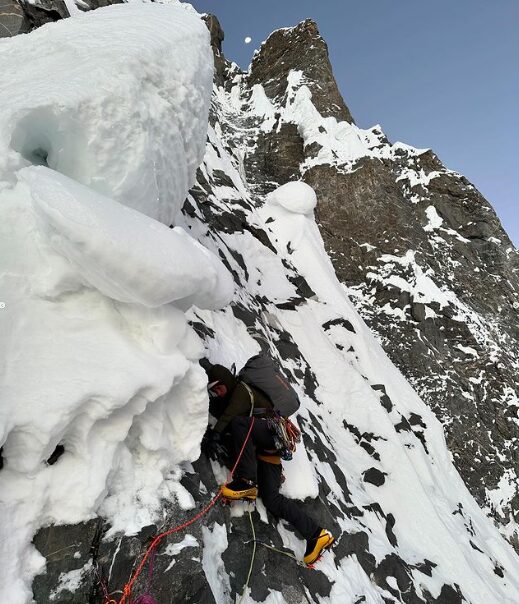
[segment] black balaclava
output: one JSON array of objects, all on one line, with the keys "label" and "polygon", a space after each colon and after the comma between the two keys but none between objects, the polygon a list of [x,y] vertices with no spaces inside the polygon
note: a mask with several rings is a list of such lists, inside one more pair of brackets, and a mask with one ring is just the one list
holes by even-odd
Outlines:
[{"label": "black balaclava", "polygon": [[221,365],[216,364],[211,366],[207,372],[208,378],[208,383],[211,383],[217,381],[226,386],[228,391],[227,395],[230,395],[238,384],[237,378],[233,375],[231,371],[225,367]]}]

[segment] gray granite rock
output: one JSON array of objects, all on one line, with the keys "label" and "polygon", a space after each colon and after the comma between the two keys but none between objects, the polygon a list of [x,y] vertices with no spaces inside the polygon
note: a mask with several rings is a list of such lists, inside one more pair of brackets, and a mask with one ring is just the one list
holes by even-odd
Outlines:
[{"label": "gray granite rock", "polygon": [[31,27],[29,22],[20,4],[15,0],[0,0],[0,38],[10,37],[30,31]]}]

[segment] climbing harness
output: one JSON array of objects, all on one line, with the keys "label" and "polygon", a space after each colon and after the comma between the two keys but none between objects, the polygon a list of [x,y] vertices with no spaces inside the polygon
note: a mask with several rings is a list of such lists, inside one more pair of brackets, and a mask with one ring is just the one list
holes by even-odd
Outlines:
[{"label": "climbing harness", "polygon": [[290,461],[293,457],[297,444],[301,442],[301,432],[289,418],[281,416],[279,413],[275,412],[268,415],[266,419],[268,426],[271,430],[276,448],[281,458],[286,461]]},{"label": "climbing harness", "polygon": [[[108,592],[104,581],[100,581],[103,592],[104,600],[103,604],[157,604],[153,597],[147,595],[143,595],[138,598],[137,601],[132,603],[132,590],[137,580],[141,574],[146,563],[150,560],[150,566],[148,570],[148,586],[151,582],[151,575],[153,571],[153,563],[156,549],[161,541],[166,537],[172,534],[179,532],[193,524],[204,516],[216,503],[221,497],[221,490],[219,490],[209,503],[197,514],[189,520],[156,536],[151,543],[144,554],[137,568],[124,587],[122,596],[119,601],[114,600]],[[242,456],[251,434],[255,419],[252,417],[249,429],[241,449],[234,465],[230,473],[229,480],[232,478]]]}]

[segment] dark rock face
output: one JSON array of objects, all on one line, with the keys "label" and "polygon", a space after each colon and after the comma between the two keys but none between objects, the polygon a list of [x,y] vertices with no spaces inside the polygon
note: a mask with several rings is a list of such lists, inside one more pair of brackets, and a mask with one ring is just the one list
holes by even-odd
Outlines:
[{"label": "dark rock face", "polygon": [[[102,520],[98,519],[83,524],[61,527],[52,526],[41,530],[34,539],[34,544],[37,550],[45,557],[47,562],[45,574],[38,575],[33,583],[34,599],[38,602],[47,602],[51,601],[61,604],[78,604],[91,601],[96,592],[95,581],[87,580],[95,575],[92,566],[92,553],[97,549],[102,530]],[[71,585],[63,578],[67,575],[70,577],[77,576],[79,587],[73,590]]]},{"label": "dark rock face", "polygon": [[262,84],[269,99],[281,100],[286,93],[290,70],[301,70],[308,79],[309,86],[315,103],[325,117],[331,115],[352,123],[353,119],[343,100],[333,76],[332,69],[329,59],[327,45],[319,33],[316,23],[309,19],[294,28],[275,31],[261,47],[259,52],[253,59],[249,81],[249,85]]},{"label": "dark rock face", "polygon": [[364,474],[364,481],[372,484],[376,486],[382,486],[384,483],[386,474],[378,469],[373,467],[367,470]]},{"label": "dark rock face", "polygon": [[33,4],[26,2],[21,3],[21,6],[27,20],[30,25],[29,30],[31,31],[47,23],[57,21],[70,16],[64,0],[38,0],[38,2]]},{"label": "dark rock face", "polygon": [[249,170],[254,173],[258,172],[264,174],[266,183],[282,183],[297,179],[299,175],[299,167],[305,156],[302,140],[295,124],[288,124],[284,123],[278,130],[259,134],[255,153],[248,158],[246,165]]},{"label": "dark rock face", "polygon": [[[339,278],[361,296],[352,297],[369,326],[380,335],[386,351],[446,426],[448,443],[457,467],[480,504],[492,510],[486,491],[497,487],[505,471],[517,472],[518,463],[516,446],[518,435],[516,393],[519,387],[517,375],[519,340],[516,306],[519,293],[518,255],[491,207],[472,186],[458,176],[446,173],[434,178],[420,202],[410,203],[398,180],[403,165],[371,159],[360,161],[354,174],[340,174],[332,166],[318,166],[305,173],[305,180],[315,188],[319,201],[317,213],[322,235]],[[390,284],[390,274],[398,276],[405,284],[416,284],[416,265],[440,290],[452,292],[452,302],[441,305],[436,301],[422,302],[397,284]],[[432,207],[448,226],[434,237],[422,227],[427,224],[426,211]],[[510,513],[517,519],[519,500],[517,493],[505,511],[495,516],[499,522],[508,523]],[[416,250],[414,261],[406,266],[398,262],[408,250]],[[395,261],[390,264],[383,255],[391,255]]]},{"label": "dark rock face", "polygon": [[0,38],[6,37],[10,37],[30,31],[31,27],[29,22],[20,4],[15,0],[3,0],[0,4]]},{"label": "dark rock face", "polygon": [[[34,2],[27,2],[23,0],[3,0],[0,4],[0,38],[5,37],[10,37],[18,34],[27,33],[47,23],[56,21],[66,18],[70,16],[64,0],[37,0]],[[123,3],[124,0],[82,0],[78,7],[82,11],[92,10],[114,4]]]},{"label": "dark rock face", "polygon": [[207,15],[202,16],[209,30],[211,37],[211,44],[213,51],[215,70],[214,80],[217,85],[222,86],[224,83],[225,60],[222,53],[222,43],[224,39],[224,33],[216,16],[207,14]]}]

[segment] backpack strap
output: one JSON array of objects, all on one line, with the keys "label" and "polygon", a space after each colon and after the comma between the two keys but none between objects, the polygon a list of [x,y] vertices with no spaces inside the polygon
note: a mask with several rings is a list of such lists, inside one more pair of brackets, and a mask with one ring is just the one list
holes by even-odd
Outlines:
[{"label": "backpack strap", "polygon": [[240,381],[245,387],[249,395],[251,404],[251,408],[250,411],[249,416],[252,416],[254,411],[254,394],[251,388],[244,381]]}]

